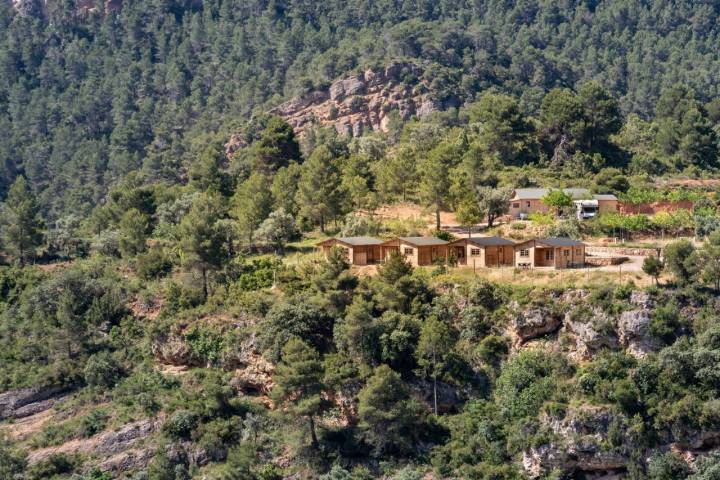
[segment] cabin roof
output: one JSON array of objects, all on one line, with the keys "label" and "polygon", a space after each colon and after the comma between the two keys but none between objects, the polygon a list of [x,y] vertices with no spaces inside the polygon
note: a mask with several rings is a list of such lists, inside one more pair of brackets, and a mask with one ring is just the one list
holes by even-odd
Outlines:
[{"label": "cabin roof", "polygon": [[446,241],[435,237],[429,236],[427,237],[398,237],[398,239],[406,243],[412,244],[416,246],[432,246],[445,245],[450,243]]},{"label": "cabin roof", "polygon": [[463,241],[474,244],[480,246],[511,246],[515,245],[515,242],[501,237],[495,236],[476,236],[478,237],[462,238],[457,240],[451,243],[459,243]]},{"label": "cabin roof", "polygon": [[381,240],[373,237],[361,236],[355,237],[343,237],[331,238],[318,243],[318,245],[322,245],[331,243],[334,241],[340,242],[352,246],[377,245],[385,243]]},{"label": "cabin roof", "polygon": [[519,246],[534,242],[543,246],[558,247],[565,247],[584,246],[584,243],[570,238],[564,237],[550,237],[546,238],[540,238],[528,240],[524,242],[515,245]]}]

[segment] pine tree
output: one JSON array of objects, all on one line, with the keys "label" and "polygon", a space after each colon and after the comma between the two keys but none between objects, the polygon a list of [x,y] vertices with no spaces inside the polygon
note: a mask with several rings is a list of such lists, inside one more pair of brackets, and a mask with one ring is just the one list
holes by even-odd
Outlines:
[{"label": "pine tree", "polygon": [[431,376],[433,383],[433,404],[435,416],[438,414],[437,393],[437,384],[438,376],[441,375],[444,368],[444,360],[452,347],[453,343],[449,327],[443,322],[431,315],[424,323],[421,332],[416,352],[418,363],[423,369],[427,375]]},{"label": "pine tree", "polygon": [[277,367],[273,378],[275,385],[272,391],[272,397],[277,404],[285,406],[294,417],[307,419],[313,448],[317,448],[318,443],[315,422],[315,418],[321,411],[322,404],[320,394],[323,388],[322,381],[324,374],[321,360],[317,351],[299,339],[295,338],[288,341],[283,348],[281,360]]},{"label": "pine tree", "polygon": [[610,135],[617,133],[622,126],[622,121],[618,101],[613,97],[611,93],[596,82],[587,82],[581,86],[578,92],[579,99],[584,109],[587,122],[587,134],[585,140],[585,146],[590,150],[596,151],[605,147],[609,139]]},{"label": "pine tree", "polygon": [[410,147],[403,147],[392,153],[384,161],[376,163],[375,170],[375,174],[377,178],[377,188],[379,193],[385,200],[398,199],[402,201],[406,201],[409,195],[415,191],[418,185],[417,160]]},{"label": "pine tree", "polygon": [[254,235],[257,229],[270,213],[272,208],[272,197],[269,185],[269,179],[264,175],[255,171],[249,178],[239,185],[233,197],[232,216],[236,219],[238,228],[242,235],[247,239],[248,244],[252,249],[253,245]]},{"label": "pine tree", "polygon": [[298,190],[297,200],[300,207],[301,215],[312,220],[319,225],[321,232],[324,232],[328,220],[340,214],[340,205],[342,196],[340,176],[336,161],[327,147],[321,145],[314,151],[303,165]]},{"label": "pine tree", "polygon": [[293,131],[292,127],[280,117],[272,117],[268,122],[260,137],[253,145],[255,156],[255,168],[260,171],[266,173],[270,173],[274,172],[280,168],[288,166],[292,162],[301,162],[301,157],[300,148]]},{"label": "pine tree", "polygon": [[386,365],[380,365],[373,373],[362,390],[359,394],[358,413],[363,434],[368,443],[374,446],[376,453],[381,454],[389,452],[403,452],[411,450],[415,444],[418,433],[419,406],[411,400],[408,389],[402,380],[399,374]]},{"label": "pine tree", "polygon": [[298,212],[298,205],[296,200],[301,171],[301,166],[293,162],[289,166],[280,168],[275,174],[272,180],[271,190],[273,201],[273,206],[275,210],[282,209],[289,214],[295,216]]},{"label": "pine tree", "polygon": [[125,257],[131,257],[146,250],[146,241],[148,226],[148,218],[138,210],[133,208],[125,213],[122,217],[119,223],[120,233],[120,240],[119,244],[121,253]]},{"label": "pine tree", "polygon": [[642,266],[643,272],[650,276],[655,280],[655,284],[658,285],[659,283],[659,277],[664,269],[664,265],[662,261],[655,256],[649,256],[644,259]]},{"label": "pine tree", "polygon": [[222,160],[222,154],[214,146],[208,146],[191,165],[188,173],[191,185],[199,191],[206,191],[211,190],[215,192],[222,193],[226,191],[226,179],[220,168]]},{"label": "pine tree", "polygon": [[460,202],[456,209],[456,217],[459,224],[464,227],[467,228],[468,238],[471,238],[472,227],[483,221],[485,216],[480,204],[477,200],[474,195],[470,195]]},{"label": "pine tree", "polygon": [[453,160],[455,156],[454,148],[445,141],[428,153],[427,157],[421,162],[418,169],[420,178],[419,189],[420,197],[424,206],[434,211],[437,231],[441,229],[440,214],[441,210],[447,206],[449,199],[449,193],[451,185],[449,173],[453,165]]},{"label": "pine tree", "polygon": [[23,176],[18,176],[9,191],[3,208],[5,225],[5,243],[8,248],[22,266],[35,255],[35,251],[44,241],[43,229],[45,225],[40,215],[40,207]]},{"label": "pine tree", "polygon": [[227,256],[226,243],[227,234],[221,220],[224,215],[221,198],[217,193],[206,192],[196,198],[190,210],[185,216],[179,226],[181,259],[184,267],[197,270],[201,273],[204,298],[208,296],[208,273],[220,267]]}]

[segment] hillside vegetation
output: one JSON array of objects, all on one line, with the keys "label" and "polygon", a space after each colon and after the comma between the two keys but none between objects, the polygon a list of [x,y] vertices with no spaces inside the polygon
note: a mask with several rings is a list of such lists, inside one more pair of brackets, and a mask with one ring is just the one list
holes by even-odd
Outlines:
[{"label": "hillside vegetation", "polygon": [[[508,2],[208,1],[88,2],[23,0],[0,8],[0,480],[287,480],[552,479],[709,480],[720,472],[720,192],[712,178],[720,171],[719,35],[717,2]],[[320,256],[314,244],[331,236],[453,235],[440,227],[450,217],[458,228],[519,239],[555,235],[592,241],[610,235],[654,250],[627,272],[591,268],[566,272],[498,269],[486,275],[448,261],[414,269],[399,253],[367,268],[350,267],[341,249]],[[505,218],[513,187],[586,187],[593,193],[614,193],[629,205],[680,202],[688,208],[653,214],[602,213],[589,222],[558,218],[573,197],[552,189],[540,201],[551,209],[522,222]],[[383,128],[352,137],[318,122],[296,132],[277,106],[293,98],[298,102],[319,93],[330,116],[338,104],[351,113],[382,97]],[[329,95],[331,83],[365,72],[384,72],[369,97]],[[405,108],[410,100],[437,106],[419,117]]]},{"label": "hillside vegetation", "polygon": [[108,14],[86,13],[73,2],[22,0],[16,10],[6,1],[0,7],[0,124],[4,133],[0,142],[0,195],[6,192],[18,172],[24,173],[53,219],[67,213],[86,213],[105,196],[108,187],[132,170],[143,169],[150,178],[176,181],[207,143],[222,142],[253,112],[262,112],[288,98],[322,87],[357,68],[384,66],[395,60],[411,60],[425,64],[424,74],[438,100],[454,99],[461,103],[494,86],[518,98],[523,112],[536,114],[545,93],[555,87],[573,88],[593,79],[617,96],[623,114],[638,113],[643,119],[654,116],[661,91],[678,83],[689,85],[702,105],[718,96],[718,7],[715,2],[644,2],[627,0],[546,2],[456,1],[396,2],[174,1],[126,2]]}]

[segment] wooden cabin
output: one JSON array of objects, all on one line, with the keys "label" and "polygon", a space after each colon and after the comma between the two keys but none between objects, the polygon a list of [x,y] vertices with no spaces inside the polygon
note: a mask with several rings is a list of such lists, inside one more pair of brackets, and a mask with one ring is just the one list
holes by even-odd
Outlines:
[{"label": "wooden cabin", "polygon": [[533,239],[521,243],[515,244],[514,248],[515,254],[514,256],[515,266],[519,268],[552,267],[559,269],[583,267],[585,264],[585,243],[568,238],[563,238],[553,237],[551,238]]},{"label": "wooden cabin", "polygon": [[347,261],[353,265],[366,265],[381,262],[384,258],[382,246],[384,242],[379,239],[371,237],[341,237],[337,238],[331,238],[318,243],[317,246],[323,253],[327,257],[330,251],[334,247],[339,247],[345,250],[347,254]]},{"label": "wooden cabin", "polygon": [[497,236],[490,236],[488,237],[473,237],[460,239],[452,242],[448,245],[449,253],[454,255],[459,265],[466,265],[483,268],[488,267],[493,267],[514,266],[514,242]]},{"label": "wooden cabin", "polygon": [[382,246],[384,259],[392,252],[396,251],[405,256],[406,260],[414,266],[419,266],[432,265],[437,258],[446,261],[448,257],[448,242],[444,240],[434,237],[397,237],[389,241],[385,242]]}]

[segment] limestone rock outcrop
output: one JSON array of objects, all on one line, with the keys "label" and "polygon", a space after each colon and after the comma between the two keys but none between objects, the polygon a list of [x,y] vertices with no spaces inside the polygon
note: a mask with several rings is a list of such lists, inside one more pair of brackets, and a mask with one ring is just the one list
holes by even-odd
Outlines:
[{"label": "limestone rock outcrop", "polygon": [[51,408],[64,389],[61,387],[32,387],[27,388],[12,390],[0,394],[0,419],[23,418],[43,411]]},{"label": "limestone rock outcrop", "polygon": [[[303,136],[308,130],[318,126],[335,128],[341,134],[357,137],[368,131],[387,131],[391,113],[395,111],[401,118],[406,120],[413,116],[423,117],[437,111],[460,105],[456,99],[437,100],[427,83],[418,79],[422,77],[423,68],[412,63],[395,63],[383,68],[371,68],[351,76],[334,81],[326,90],[316,90],[290,100],[272,109],[270,113],[284,118],[294,129],[299,136]],[[236,151],[245,146],[240,135],[233,135],[225,146],[227,155],[231,156]]]},{"label": "limestone rock outcrop", "polygon": [[521,343],[556,331],[562,326],[562,318],[547,309],[541,308],[520,309],[513,317],[511,327],[513,333],[517,336]]},{"label": "limestone rock outcrop", "polygon": [[551,440],[538,446],[529,448],[523,455],[523,466],[529,478],[539,478],[554,470],[558,470],[575,478],[583,478],[587,475],[610,475],[624,470],[628,464],[632,439],[627,432],[626,417],[600,407],[584,406],[568,410],[562,418],[546,416],[541,418],[541,428],[551,431]]},{"label": "limestone rock outcrop", "polygon": [[620,343],[629,353],[638,357],[642,357],[658,348],[657,342],[649,333],[651,318],[649,311],[644,309],[637,309],[623,312],[618,319],[618,330]]},{"label": "limestone rock outcrop", "polygon": [[598,308],[591,309],[577,309],[566,313],[563,322],[563,330],[574,344],[571,355],[580,360],[588,360],[597,352],[604,348],[615,349],[618,345],[617,338],[614,328],[614,320],[610,315]]}]

